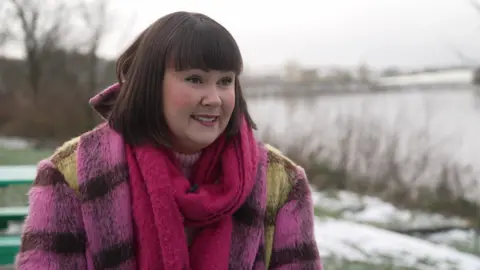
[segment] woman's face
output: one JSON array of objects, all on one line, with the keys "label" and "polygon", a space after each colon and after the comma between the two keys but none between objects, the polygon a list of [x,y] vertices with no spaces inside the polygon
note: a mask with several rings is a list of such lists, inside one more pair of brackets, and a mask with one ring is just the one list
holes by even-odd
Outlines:
[{"label": "woman's face", "polygon": [[213,71],[206,71],[195,69],[181,71],[177,71],[172,68],[168,68],[165,72],[163,84],[164,115],[168,126],[172,134],[172,141],[174,150],[183,153],[193,153],[201,150],[214,142],[227,127],[235,105],[235,72]]}]

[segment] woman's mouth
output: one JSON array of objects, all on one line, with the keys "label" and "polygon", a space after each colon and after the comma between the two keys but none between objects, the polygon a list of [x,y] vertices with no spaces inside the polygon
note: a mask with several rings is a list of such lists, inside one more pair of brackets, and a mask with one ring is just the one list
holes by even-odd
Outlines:
[{"label": "woman's mouth", "polygon": [[217,122],[219,117],[214,115],[192,115],[191,117],[195,120],[203,125],[208,126],[212,126]]}]

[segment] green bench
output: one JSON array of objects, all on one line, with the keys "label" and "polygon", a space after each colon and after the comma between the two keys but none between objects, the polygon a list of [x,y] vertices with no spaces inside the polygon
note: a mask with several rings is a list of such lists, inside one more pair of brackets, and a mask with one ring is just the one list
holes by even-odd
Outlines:
[{"label": "green bench", "polygon": [[0,188],[9,186],[14,185],[30,185],[33,181],[36,175],[36,166],[22,165],[20,166],[0,166]]},{"label": "green bench", "polygon": [[[0,188],[3,188],[14,185],[31,185],[36,175],[36,166],[0,166]],[[19,235],[12,235],[0,234],[0,266],[13,264],[15,257],[19,250],[21,241]],[[14,206],[16,207],[0,207],[0,231],[4,230],[8,228],[9,223],[14,222],[18,222],[20,223],[24,220],[28,213],[28,207]]]},{"label": "green bench", "polygon": [[3,265],[10,265],[14,263],[15,257],[19,250],[20,244],[21,241],[19,236],[1,236],[0,239],[0,266]]},{"label": "green bench", "polygon": [[[36,175],[36,166],[20,165],[22,166],[0,166],[0,188],[3,188],[14,185],[31,185]],[[9,222],[21,222],[25,217],[28,213],[28,207],[0,207],[0,230],[5,230]]]},{"label": "green bench", "polygon": [[21,222],[24,220],[28,213],[28,207],[0,207],[0,230],[4,230],[7,229],[9,222]]}]

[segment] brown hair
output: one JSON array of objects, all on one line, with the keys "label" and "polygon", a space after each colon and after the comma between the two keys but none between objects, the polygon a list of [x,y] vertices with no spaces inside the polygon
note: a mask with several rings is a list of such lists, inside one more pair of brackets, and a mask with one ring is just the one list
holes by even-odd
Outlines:
[{"label": "brown hair", "polygon": [[109,125],[115,130],[120,133],[128,144],[135,145],[142,143],[149,143],[159,146],[171,146],[170,133],[164,116],[162,99],[163,95],[162,87],[164,74],[167,64],[172,65],[177,70],[192,69],[234,71],[236,75],[235,82],[235,94],[236,98],[234,110],[226,129],[226,134],[230,136],[237,134],[241,121],[241,116],[245,115],[249,126],[255,130],[256,126],[248,112],[246,102],[238,78],[243,68],[243,60],[238,45],[230,33],[221,25],[207,16],[199,13],[177,12],[166,15],[159,19],[147,28],[126,50],[119,58],[116,65],[117,78],[122,87],[108,119]]}]

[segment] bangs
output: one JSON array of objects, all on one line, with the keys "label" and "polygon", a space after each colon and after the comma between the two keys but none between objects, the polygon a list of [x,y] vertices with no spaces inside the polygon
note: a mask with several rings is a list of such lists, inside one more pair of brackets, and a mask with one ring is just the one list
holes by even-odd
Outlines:
[{"label": "bangs", "polygon": [[243,60],[239,49],[234,39],[228,31],[219,25],[202,22],[197,22],[195,25],[185,26],[177,30],[172,38],[170,43],[167,48],[166,55],[169,60],[170,66],[179,71],[190,69],[229,71],[233,71],[237,75],[241,74],[243,67]]},{"label": "bangs", "polygon": [[[233,72],[237,75],[241,74],[243,67],[243,60],[237,44],[231,34],[221,25],[206,15],[181,11],[169,14],[160,18],[141,33],[119,58],[116,65],[116,73],[121,89],[116,98],[111,111],[108,115],[108,125],[121,135],[127,144],[134,146],[147,143],[160,147],[172,148],[172,135],[165,117],[163,80],[167,67],[178,70],[199,69],[207,71],[214,70],[226,72]],[[235,105],[225,131],[228,136],[232,136],[238,133],[243,124],[244,115],[250,128],[257,128],[248,111],[246,101],[243,95],[239,79],[235,78]]]}]

